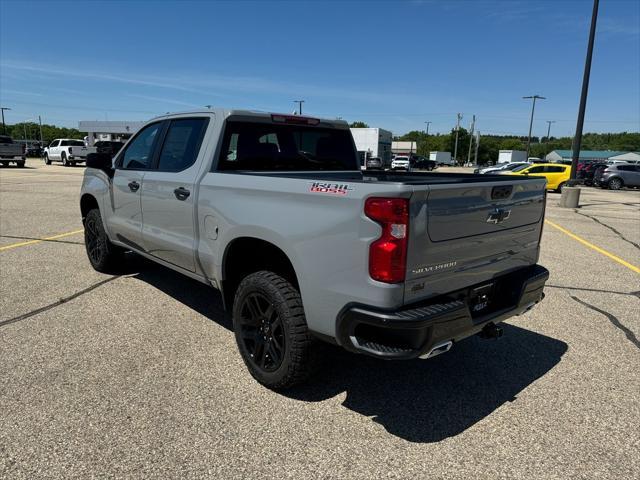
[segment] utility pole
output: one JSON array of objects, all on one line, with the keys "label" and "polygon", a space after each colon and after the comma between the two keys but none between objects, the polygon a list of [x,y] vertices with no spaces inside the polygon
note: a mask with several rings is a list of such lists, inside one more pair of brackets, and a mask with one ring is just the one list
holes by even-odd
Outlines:
[{"label": "utility pole", "polygon": [[294,103],[297,103],[299,107],[299,111],[298,114],[301,115],[302,115],[302,104],[306,101],[304,100],[295,100]]},{"label": "utility pole", "polygon": [[[425,121],[426,126],[425,143],[425,149],[427,148],[428,144],[429,127],[432,122],[430,121]],[[429,152],[425,152],[426,155],[429,156]]]},{"label": "utility pole", "polygon": [[7,110],[11,110],[11,108],[5,107],[0,107],[2,118],[3,134],[6,134],[6,128],[4,116],[4,111]]},{"label": "utility pole", "polygon": [[529,130],[527,144],[526,155],[528,161],[530,150],[530,146],[532,130],[533,118],[534,118],[535,104],[537,99],[543,100],[547,98],[536,94],[537,95],[521,97],[524,99],[533,99]]},{"label": "utility pole", "polygon": [[550,131],[551,125],[552,123],[556,123],[556,121],[546,121],[546,123],[548,123],[547,141],[547,144],[550,140]]},{"label": "utility pole", "polygon": [[589,84],[593,50],[598,12],[599,0],[594,0],[588,46],[583,77],[582,89],[578,116],[573,146],[572,162],[569,185],[575,182],[581,146],[584,118]]},{"label": "utility pole", "polygon": [[473,137],[475,125],[476,116],[474,115],[473,114],[470,130],[469,139],[470,137],[469,144],[468,155],[467,160],[467,164],[470,163],[471,151],[472,151]]},{"label": "utility pole", "polygon": [[42,126],[41,117],[40,115],[38,116],[39,124],[40,140],[41,146],[44,146],[43,143]]},{"label": "utility pole", "polygon": [[476,134],[476,142],[474,160],[474,164],[477,165],[478,163],[478,154],[480,139],[480,131],[477,131]]},{"label": "utility pole", "polygon": [[457,163],[457,156],[458,144],[459,130],[460,122],[463,117],[462,113],[457,113],[457,117],[456,132],[455,138],[454,157],[454,163]]}]

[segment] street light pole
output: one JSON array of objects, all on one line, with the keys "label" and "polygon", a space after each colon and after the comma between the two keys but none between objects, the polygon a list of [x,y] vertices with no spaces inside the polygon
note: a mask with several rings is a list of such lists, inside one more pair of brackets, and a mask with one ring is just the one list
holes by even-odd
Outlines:
[{"label": "street light pole", "polygon": [[532,129],[535,108],[535,104],[537,99],[545,99],[547,98],[536,94],[537,95],[521,97],[524,99],[533,99],[529,130],[527,143],[526,154],[527,159],[529,158]]},{"label": "street light pole", "polygon": [[295,100],[294,103],[297,103],[299,107],[299,115],[302,115],[302,104],[306,101],[304,100]]},{"label": "street light pole", "polygon": [[2,119],[3,133],[4,134],[6,135],[6,128],[4,116],[4,111],[7,110],[11,110],[11,108],[5,107],[0,107]]},{"label": "street light pole", "polygon": [[455,134],[454,158],[454,163],[457,163],[457,152],[458,148],[459,128],[460,122],[463,117],[462,113],[457,113],[456,136]]},{"label": "street light pole", "polygon": [[587,97],[589,84],[593,50],[595,35],[599,4],[599,0],[594,0],[588,46],[583,77],[582,89],[578,116],[573,146],[572,161],[570,177],[569,183],[573,183],[576,177],[580,151]]},{"label": "street light pole", "polygon": [[550,140],[550,131],[551,125],[552,123],[556,123],[556,121],[546,121],[547,124],[548,122],[548,126],[547,139],[547,144]]}]

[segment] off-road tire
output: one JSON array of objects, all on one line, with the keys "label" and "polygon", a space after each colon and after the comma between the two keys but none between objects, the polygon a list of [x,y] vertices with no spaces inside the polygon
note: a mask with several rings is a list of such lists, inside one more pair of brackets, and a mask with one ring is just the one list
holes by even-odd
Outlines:
[{"label": "off-road tire", "polygon": [[[259,383],[273,390],[282,390],[304,382],[308,377],[316,371],[319,364],[319,342],[313,338],[307,325],[300,293],[288,280],[270,271],[259,271],[249,275],[242,280],[236,291],[233,307],[233,323],[236,340],[240,353],[250,373]],[[262,335],[260,327],[255,327],[255,334],[251,333],[253,319],[249,318],[249,302],[256,298],[261,298],[266,311],[272,311],[266,314],[267,323],[272,319],[270,333],[276,338],[275,331],[282,330],[278,341],[284,341],[279,363],[274,361],[270,368],[261,366],[259,356],[268,358],[276,343],[269,340],[268,335],[258,342],[258,337]],[[262,346],[261,354],[257,353],[260,342]]]},{"label": "off-road tire", "polygon": [[104,273],[115,273],[122,265],[124,250],[110,242],[103,225],[99,209],[92,209],[87,214],[84,222],[85,230],[84,234],[85,240],[85,246],[88,258],[93,268],[98,271]]}]

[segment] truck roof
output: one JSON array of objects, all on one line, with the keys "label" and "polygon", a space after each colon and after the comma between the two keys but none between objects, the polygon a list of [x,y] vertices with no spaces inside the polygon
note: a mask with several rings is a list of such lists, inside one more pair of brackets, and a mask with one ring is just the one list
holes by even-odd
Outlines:
[{"label": "truck roof", "polygon": [[238,117],[244,117],[247,121],[252,120],[272,121],[272,115],[278,115],[286,117],[291,117],[312,118],[320,120],[320,125],[329,126],[334,128],[349,129],[348,123],[344,120],[323,118],[311,115],[299,115],[290,113],[272,112],[254,110],[238,109],[231,109],[215,107],[210,109],[201,109],[169,113],[155,117],[149,120],[156,120],[183,116],[188,115],[208,113],[212,113],[225,119],[231,116]]}]

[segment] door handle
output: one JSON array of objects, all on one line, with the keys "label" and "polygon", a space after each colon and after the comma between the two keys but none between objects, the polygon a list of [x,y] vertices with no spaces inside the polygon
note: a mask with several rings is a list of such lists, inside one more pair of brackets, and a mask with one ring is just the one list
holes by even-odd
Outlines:
[{"label": "door handle", "polygon": [[140,188],[140,184],[138,182],[134,181],[130,182],[128,184],[129,189],[133,192],[135,192]]},{"label": "door handle", "polygon": [[177,199],[183,201],[187,199],[190,195],[190,191],[186,189],[183,187],[179,187],[174,190],[174,194]]}]

